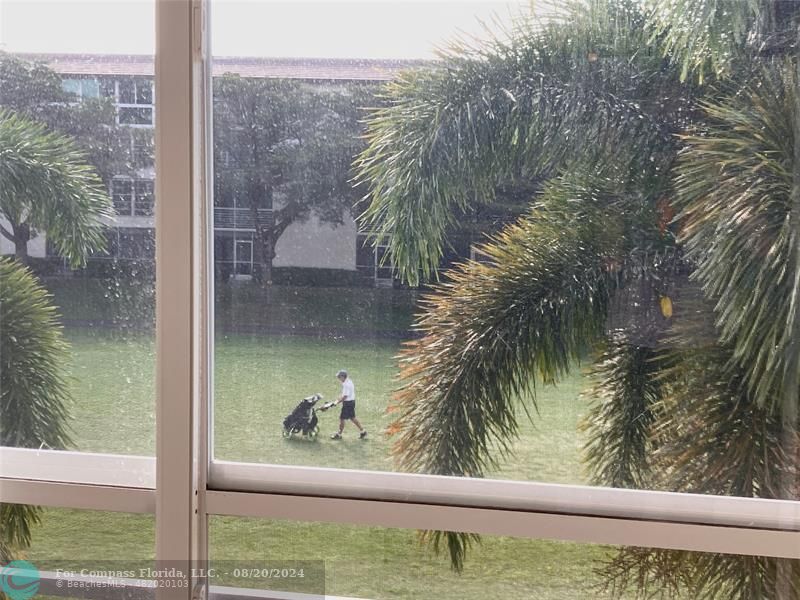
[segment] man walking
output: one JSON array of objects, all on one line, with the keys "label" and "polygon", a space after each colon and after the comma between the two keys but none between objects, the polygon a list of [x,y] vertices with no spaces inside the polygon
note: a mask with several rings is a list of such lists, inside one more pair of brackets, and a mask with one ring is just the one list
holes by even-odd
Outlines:
[{"label": "man walking", "polygon": [[340,370],[336,376],[342,385],[340,397],[335,404],[342,404],[339,428],[338,432],[331,435],[331,439],[341,439],[346,419],[352,421],[360,431],[359,437],[362,439],[366,438],[367,432],[362,426],[356,417],[355,410],[355,390],[353,381],[348,377],[348,373],[344,370]]}]

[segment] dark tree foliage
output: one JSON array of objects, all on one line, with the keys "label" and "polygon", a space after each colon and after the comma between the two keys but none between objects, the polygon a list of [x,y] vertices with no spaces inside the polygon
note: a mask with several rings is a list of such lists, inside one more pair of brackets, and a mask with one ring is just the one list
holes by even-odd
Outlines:
[{"label": "dark tree foliage", "polygon": [[279,79],[246,79],[230,74],[214,80],[215,203],[219,206],[248,208],[256,225],[256,243],[254,249],[255,279],[270,283],[276,243],[291,224],[317,217],[322,223],[341,225],[345,215],[352,215],[358,196],[351,183],[351,163],[356,154],[363,148],[361,120],[363,108],[374,105],[373,86],[359,83],[340,84],[324,86]]},{"label": "dark tree foliage", "polygon": [[[73,138],[76,144],[86,155],[86,161],[94,167],[106,187],[110,186],[111,179],[117,175],[133,175],[137,168],[152,167],[152,129],[133,129],[116,124],[115,109],[110,98],[81,99],[63,89],[61,76],[44,64],[27,61],[5,52],[0,52],[0,107],[6,108],[44,124],[51,130],[59,132]],[[131,136],[136,138],[139,151],[134,157]]]},{"label": "dark tree foliage", "polygon": [[[62,89],[62,77],[44,64],[27,61],[5,52],[0,52],[0,110],[38,125],[38,143],[50,139],[50,150],[41,153],[43,146],[38,147],[39,156],[30,155],[24,160],[37,160],[40,167],[47,161],[64,175],[69,175],[70,165],[86,164],[100,179],[85,182],[99,192],[110,189],[112,178],[117,175],[133,175],[138,168],[152,167],[152,131],[122,127],[116,124],[115,109],[110,99],[80,99]],[[89,252],[104,248],[102,236],[79,248],[75,245],[79,238],[69,234],[69,245],[59,229],[73,229],[74,220],[67,222],[71,217],[80,213],[80,203],[69,203],[70,197],[54,187],[47,188],[42,180],[32,180],[28,174],[23,185],[6,171],[3,211],[11,226],[0,233],[14,243],[18,258],[26,261],[28,242],[40,233],[47,233],[59,251],[74,267],[82,264]],[[20,143],[21,137],[17,134],[13,139],[7,137],[3,144]],[[107,216],[114,213],[109,203],[100,211]],[[77,169],[76,174],[86,179],[85,169]],[[17,173],[22,176],[23,163],[17,162]],[[94,220],[98,215],[96,211],[90,215],[84,211],[84,215]],[[12,133],[7,122],[4,126],[4,135]],[[12,190],[14,194],[13,207],[9,205]],[[52,144],[57,139],[62,140],[58,148]],[[70,204],[74,210],[62,210]],[[100,223],[91,223],[96,230]]]}]

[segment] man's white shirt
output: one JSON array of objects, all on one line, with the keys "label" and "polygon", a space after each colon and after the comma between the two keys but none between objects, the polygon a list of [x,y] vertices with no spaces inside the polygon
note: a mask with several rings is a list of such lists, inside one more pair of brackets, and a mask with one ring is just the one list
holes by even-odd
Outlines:
[{"label": "man's white shirt", "polygon": [[355,401],[355,392],[354,385],[353,381],[348,377],[342,384],[342,388],[341,395],[345,397],[345,401]]}]

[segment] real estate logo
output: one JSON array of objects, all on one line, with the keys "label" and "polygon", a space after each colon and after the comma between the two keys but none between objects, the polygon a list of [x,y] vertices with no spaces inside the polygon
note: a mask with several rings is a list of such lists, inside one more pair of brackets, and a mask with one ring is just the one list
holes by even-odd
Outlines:
[{"label": "real estate logo", "polygon": [[40,577],[38,569],[30,562],[23,560],[15,560],[0,568],[0,589],[12,600],[28,600],[33,597],[38,593],[40,585]]}]

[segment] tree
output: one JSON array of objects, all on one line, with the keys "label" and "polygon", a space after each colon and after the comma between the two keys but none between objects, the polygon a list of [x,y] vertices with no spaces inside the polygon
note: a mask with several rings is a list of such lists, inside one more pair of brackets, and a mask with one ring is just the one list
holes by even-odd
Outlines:
[{"label": "tree", "polygon": [[106,187],[110,188],[112,177],[120,175],[133,175],[138,168],[152,167],[152,130],[125,127],[116,124],[116,110],[111,99],[100,96],[93,98],[78,98],[75,94],[65,90],[61,76],[44,64],[25,60],[0,50],[0,106],[45,125],[51,130],[70,136],[86,155],[86,159],[96,170]]},{"label": "tree", "polygon": [[[14,447],[64,449],[70,444],[67,421],[70,398],[66,375],[63,366],[67,358],[67,347],[56,319],[55,309],[48,295],[28,269],[15,260],[0,257],[0,415],[0,445]],[[5,563],[12,559],[14,551],[30,544],[30,527],[39,521],[40,508],[31,506],[12,504],[0,504],[0,562]]]},{"label": "tree", "polygon": [[277,242],[292,223],[305,221],[313,215],[325,223],[342,224],[344,215],[352,210],[356,197],[349,180],[351,161],[360,149],[360,108],[371,99],[369,85],[351,84],[339,90],[323,89],[292,81],[276,79],[245,79],[232,74],[214,80],[215,201],[220,205],[249,208],[255,230],[254,259],[254,278],[267,284],[272,282],[272,267]]},{"label": "tree", "polygon": [[[61,76],[43,63],[31,62],[0,50],[0,108],[46,126],[47,131],[61,134],[71,139],[75,150],[83,154],[82,161],[92,167],[99,177],[105,190],[110,190],[113,177],[121,175],[133,175],[142,168],[152,168],[153,133],[151,129],[135,129],[119,126],[116,122],[116,110],[110,98],[79,98],[64,89]],[[17,257],[27,256],[27,241],[35,237],[38,228],[21,222],[18,232],[10,231],[2,234],[15,243]]]},{"label": "tree", "polygon": [[82,265],[91,251],[104,248],[105,240],[102,231],[105,226],[104,219],[110,219],[114,213],[111,202],[94,170],[85,163],[85,157],[70,138],[47,131],[45,126],[2,109],[0,113],[0,178],[3,182],[0,192],[0,214],[9,222],[10,230],[0,225],[0,233],[15,243],[16,257],[24,263],[27,259],[27,242],[40,231],[44,232],[62,255],[75,267]]},{"label": "tree", "polygon": [[[772,498],[797,498],[797,401],[800,390],[800,178],[798,60],[788,45],[800,17],[797,4],[756,0],[732,4],[687,0],[667,3],[595,0],[565,7],[563,16],[542,24],[518,23],[508,40],[472,47],[457,43],[442,53],[442,65],[402,76],[386,88],[387,105],[368,117],[368,146],[357,162],[359,180],[369,189],[371,203],[363,218],[369,229],[390,238],[391,260],[409,284],[436,277],[446,231],[458,211],[492,200],[505,181],[546,180],[526,214],[482,247],[486,261],[461,263],[432,288],[416,325],[422,336],[405,347],[400,357],[400,388],[393,400],[395,456],[402,469],[427,473],[479,476],[508,456],[522,407],[535,400],[537,387],[557,381],[584,356],[597,354],[595,404],[587,421],[587,463],[597,484]],[[800,570],[788,560],[628,549],[604,567],[610,587],[638,586],[641,593],[687,587],[694,598],[797,598]],[[445,540],[456,568],[461,568],[471,537],[429,531],[436,546]]]},{"label": "tree", "polygon": [[[111,203],[93,169],[84,163],[84,156],[69,138],[46,130],[46,126],[0,109],[0,212],[12,230],[0,225],[0,232],[16,244],[16,260],[0,258],[0,426],[0,445],[18,447],[63,449],[71,443],[67,430],[69,393],[63,366],[67,358],[67,349],[49,296],[23,264],[27,258],[27,241],[38,231],[45,231],[61,253],[75,266],[83,264],[89,252],[104,247],[103,219],[113,216]],[[30,544],[31,526],[39,521],[40,508],[34,506],[2,504],[0,508],[0,562],[8,562],[16,551]]]}]

